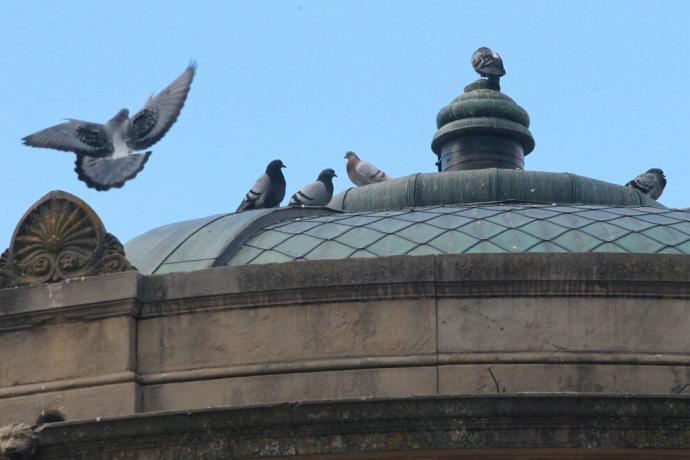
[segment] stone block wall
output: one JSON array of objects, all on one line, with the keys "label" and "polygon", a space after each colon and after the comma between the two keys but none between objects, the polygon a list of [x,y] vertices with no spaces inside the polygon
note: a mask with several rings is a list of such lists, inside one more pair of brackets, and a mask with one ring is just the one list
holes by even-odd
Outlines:
[{"label": "stone block wall", "polygon": [[145,276],[130,272],[0,291],[0,346],[4,358],[0,363],[0,425],[12,421],[31,422],[42,409],[57,408],[73,420],[132,415],[138,413],[289,402],[383,398],[541,393],[562,394],[676,395],[690,392],[690,256],[635,254],[477,254],[438,256],[410,256],[216,268],[187,273]]}]

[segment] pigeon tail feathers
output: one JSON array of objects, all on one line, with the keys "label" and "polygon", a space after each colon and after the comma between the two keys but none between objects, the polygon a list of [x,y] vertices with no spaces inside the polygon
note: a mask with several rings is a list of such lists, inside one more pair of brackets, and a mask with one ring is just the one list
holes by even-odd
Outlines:
[{"label": "pigeon tail feathers", "polygon": [[256,209],[255,205],[256,203],[256,199],[247,199],[246,196],[235,211],[236,212],[244,211],[247,210]]},{"label": "pigeon tail feathers", "polygon": [[117,158],[108,157],[104,158],[100,158],[82,155],[78,155],[75,169],[80,180],[84,181],[88,187],[93,188],[99,191],[105,191],[111,188],[119,188],[123,186],[125,182],[135,177],[143,168],[152,152],[148,151],[142,154],[134,154],[123,157]]}]

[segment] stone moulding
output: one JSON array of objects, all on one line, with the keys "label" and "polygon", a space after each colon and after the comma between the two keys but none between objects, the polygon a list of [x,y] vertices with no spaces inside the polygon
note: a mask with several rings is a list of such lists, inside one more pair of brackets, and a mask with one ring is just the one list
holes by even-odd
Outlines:
[{"label": "stone moulding", "polygon": [[28,285],[62,281],[67,279],[120,272],[135,269],[127,260],[122,245],[116,237],[106,232],[103,223],[91,207],[78,197],[62,191],[52,191],[40,199],[28,209],[15,228],[9,248],[0,255],[0,288],[7,288]]},{"label": "stone moulding", "polygon": [[656,397],[601,395],[530,395],[510,396],[494,395],[479,397],[436,397],[314,402],[160,413],[48,425],[38,433],[41,449],[38,459],[112,459],[135,460],[147,458],[266,459],[431,459],[487,458],[496,459],[634,459],[687,458],[690,446],[688,438],[690,399],[679,397]]}]

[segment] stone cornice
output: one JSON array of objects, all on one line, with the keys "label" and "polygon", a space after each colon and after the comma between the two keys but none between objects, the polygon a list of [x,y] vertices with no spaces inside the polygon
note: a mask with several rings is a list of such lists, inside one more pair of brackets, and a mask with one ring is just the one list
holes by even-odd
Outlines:
[{"label": "stone cornice", "polygon": [[108,275],[96,276],[65,281],[60,283],[51,283],[7,289],[0,289],[0,330],[17,329],[70,321],[85,320],[115,316],[127,315],[136,316],[139,312],[137,293],[141,275],[134,271],[129,271]]},{"label": "stone cornice", "polygon": [[21,385],[16,385],[5,388],[0,388],[0,399],[59,391],[63,391],[81,388],[90,388],[98,386],[109,385],[128,382],[134,382],[138,381],[136,373],[131,371],[122,371],[124,372],[82,378],[66,379],[42,383],[36,383]]},{"label": "stone cornice", "polygon": [[688,455],[690,446],[687,434],[690,429],[690,398],[592,395],[539,395],[497,396],[441,397],[270,405],[229,409],[225,408],[152,414],[92,421],[60,423],[46,426],[38,432],[41,448],[38,459],[79,458],[102,459],[111,458],[132,459],[153,456],[157,458],[301,458],[308,455],[333,455],[337,458],[348,458],[352,455],[367,453],[367,458],[388,458],[397,452],[407,452],[406,458],[427,458],[413,453],[453,453],[457,457],[490,449],[503,454],[500,458],[524,458],[525,449],[536,449],[535,453],[547,454],[542,449],[558,448],[562,458],[599,458],[608,449],[617,448],[609,458],[655,458],[655,452],[634,449],[682,449],[675,453]]},{"label": "stone cornice", "polygon": [[45,323],[123,315],[147,317],[213,309],[250,308],[320,303],[382,301],[402,298],[586,296],[603,297],[690,298],[690,255],[632,254],[565,254],[477,254],[426,256],[408,256],[330,261],[315,261],[236,267],[220,267],[192,272],[145,276],[132,271],[53,283],[0,290],[0,329],[20,328]]}]

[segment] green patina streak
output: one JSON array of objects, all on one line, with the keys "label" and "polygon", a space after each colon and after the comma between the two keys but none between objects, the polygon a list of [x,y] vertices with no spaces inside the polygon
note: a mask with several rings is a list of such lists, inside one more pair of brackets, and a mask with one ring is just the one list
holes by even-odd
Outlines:
[{"label": "green patina streak", "polygon": [[335,196],[330,204],[331,207],[351,212],[401,209],[410,207],[498,202],[553,203],[561,204],[664,207],[663,205],[631,188],[568,173],[555,173],[491,168],[466,171],[453,171],[441,173],[423,173],[407,176],[368,186],[351,188]]}]

